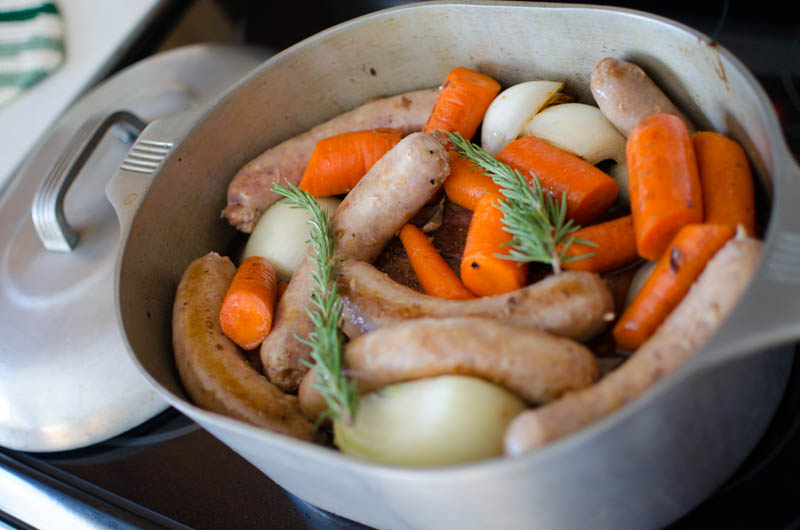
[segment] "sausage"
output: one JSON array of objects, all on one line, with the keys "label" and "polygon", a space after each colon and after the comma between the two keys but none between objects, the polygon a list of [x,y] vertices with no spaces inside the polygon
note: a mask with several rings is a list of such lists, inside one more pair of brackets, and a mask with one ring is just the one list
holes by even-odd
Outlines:
[{"label": "sausage", "polygon": [[526,411],[516,417],[508,427],[505,437],[505,452],[510,455],[516,455],[529,451],[575,431],[609,414],[637,397],[656,381],[676,368],[710,337],[733,308],[748,284],[755,270],[762,244],[758,240],[740,236],[730,241],[714,256],[684,299],[651,338],[646,342],[620,367],[595,384],[583,390],[568,394],[558,400],[539,408]]},{"label": "sausage", "polygon": [[[361,393],[372,391],[394,383],[444,375],[465,375],[479,377],[505,388],[532,404],[551,401],[565,393],[585,387],[594,382],[599,374],[598,364],[593,354],[584,346],[569,339],[556,337],[542,331],[520,328],[490,318],[470,317],[432,318],[411,320],[380,329],[361,336],[348,344],[345,351],[347,371],[357,382]],[[325,402],[317,392],[311,397],[306,374],[299,397],[302,410],[311,417],[325,409]]]},{"label": "sausage", "polygon": [[[449,173],[449,157],[445,149],[425,133],[413,133],[399,142],[396,146],[377,162],[345,198],[333,216],[332,225],[335,241],[335,262],[350,259],[371,261],[376,258],[386,244],[402,227],[437,191]],[[295,338],[295,334],[305,338],[314,328],[306,312],[312,281],[313,262],[306,256],[296,271],[277,308],[273,328],[261,348],[261,359],[270,380],[285,391],[295,391],[308,368],[302,360],[309,360],[310,348]]]},{"label": "sausage", "polygon": [[198,406],[280,433],[306,440],[318,440],[321,436],[300,410],[297,398],[283,393],[250,366],[244,358],[240,349],[222,333],[218,315],[226,291],[235,273],[235,267],[229,259],[212,252],[193,261],[184,272],[178,287],[172,313],[172,340],[175,359],[180,377],[190,397]]},{"label": "sausage", "polygon": [[600,333],[614,317],[613,298],[604,281],[597,275],[585,272],[569,271],[547,277],[535,283],[506,294],[466,300],[449,300],[425,295],[397,283],[370,265],[362,262],[349,261],[339,265],[339,289],[343,299],[343,330],[351,338],[404,320],[428,317],[441,318],[459,316],[479,316],[495,318],[516,326],[537,329],[577,340],[586,340]]},{"label": "sausage", "polygon": [[229,184],[227,195],[227,204],[221,215],[242,232],[250,233],[263,211],[283,197],[270,191],[274,182],[287,180],[297,186],[317,142],[321,139],[342,133],[366,129],[391,127],[401,129],[405,135],[422,129],[439,93],[436,89],[425,89],[385,98],[375,99],[351,111],[344,113],[266,151],[240,169]]},{"label": "sausage", "polygon": [[590,76],[590,89],[601,111],[626,138],[635,126],[643,119],[653,114],[664,113],[674,114],[682,119],[691,133],[695,130],[691,122],[669,99],[639,66],[629,62],[612,58],[604,58],[595,65]]}]

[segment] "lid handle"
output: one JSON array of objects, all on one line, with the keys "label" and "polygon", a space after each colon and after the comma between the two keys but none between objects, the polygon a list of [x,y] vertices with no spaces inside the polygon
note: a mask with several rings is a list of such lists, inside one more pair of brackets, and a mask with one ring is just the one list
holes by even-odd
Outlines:
[{"label": "lid handle", "polygon": [[47,250],[58,252],[71,252],[77,244],[79,237],[68,223],[64,214],[64,198],[73,181],[108,129],[115,124],[122,124],[125,132],[133,136],[138,136],[147,124],[129,111],[116,111],[109,114],[99,115],[89,118],[77,132],[65,151],[58,159],[47,176],[36,191],[32,206],[32,221],[41,241]]}]

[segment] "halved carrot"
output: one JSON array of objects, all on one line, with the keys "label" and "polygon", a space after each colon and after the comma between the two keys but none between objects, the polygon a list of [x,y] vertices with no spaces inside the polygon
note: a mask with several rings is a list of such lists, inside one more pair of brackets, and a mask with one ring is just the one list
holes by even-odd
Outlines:
[{"label": "halved carrot", "polygon": [[685,124],[680,118],[670,114],[656,114],[642,120],[632,131],[627,142],[626,153],[631,207],[639,255],[648,260],[658,260],[677,232],[686,224],[703,222],[703,200],[693,145]]},{"label": "halved carrot", "polygon": [[633,226],[632,217],[628,215],[613,220],[579,229],[572,234],[573,238],[586,240],[596,243],[596,247],[577,242],[573,242],[567,249],[564,257],[571,257],[594,253],[594,256],[574,261],[563,262],[562,267],[569,270],[579,270],[600,273],[607,272],[624,266],[634,262],[639,258],[636,248],[636,241]]},{"label": "halved carrot", "polygon": [[460,156],[454,151],[450,151],[450,173],[443,185],[446,194],[450,201],[469,210],[474,210],[479,200],[488,193],[499,193],[500,188],[489,176],[484,173],[472,162]]},{"label": "halved carrot", "polygon": [[513,238],[504,230],[502,220],[503,214],[495,204],[504,197],[496,193],[488,193],[481,198],[475,208],[468,232],[460,268],[462,282],[470,291],[479,296],[488,296],[506,293],[522,287],[526,282],[528,266],[517,262],[501,258],[496,255],[508,254],[510,248],[505,244]]},{"label": "halved carrot", "polygon": [[402,130],[383,128],[349,132],[322,139],[317,143],[298,187],[314,196],[321,197],[344,194],[350,191],[376,162],[402,139]]},{"label": "halved carrot", "polygon": [[590,223],[604,214],[617,197],[618,185],[614,179],[597,168],[576,156],[533,136],[529,136],[512,141],[495,157],[520,172],[530,181],[530,172],[536,175],[545,190],[553,194],[560,200],[562,194],[566,192],[567,208],[567,217],[582,225]]},{"label": "halved carrot", "polygon": [[682,227],[660,259],[650,276],[614,328],[613,335],[618,347],[625,350],[635,350],[650,337],[684,297],[697,277],[701,274],[707,263],[722,246],[735,235],[735,229],[727,225],[713,224],[690,224]]},{"label": "halved carrot", "polygon": [[219,316],[221,328],[225,335],[245,350],[251,350],[259,346],[271,329],[277,290],[276,274],[272,265],[267,259],[259,256],[250,256],[240,265],[224,297]]},{"label": "halved carrot", "polygon": [[429,295],[449,299],[469,299],[475,296],[466,288],[456,274],[445,261],[422,230],[411,224],[406,224],[401,230],[399,236],[402,243],[424,292]]},{"label": "halved carrot", "polygon": [[499,83],[490,77],[464,67],[457,67],[448,74],[441,88],[433,109],[423,129],[427,133],[437,129],[443,129],[454,133],[459,132],[466,140],[471,140],[475,134],[490,104],[500,91],[501,87]]},{"label": "halved carrot", "polygon": [[754,182],[746,154],[737,142],[720,134],[712,132],[697,132],[692,136],[702,189],[704,222],[726,224],[736,228],[740,223],[752,237],[755,232],[755,211]]}]

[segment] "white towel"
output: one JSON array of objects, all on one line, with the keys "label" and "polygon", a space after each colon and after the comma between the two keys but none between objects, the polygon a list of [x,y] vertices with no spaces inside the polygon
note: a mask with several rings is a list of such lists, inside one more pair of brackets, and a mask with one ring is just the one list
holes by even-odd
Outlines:
[{"label": "white towel", "polygon": [[55,4],[51,1],[33,0],[0,0],[0,108],[20,93],[48,75],[60,66],[64,59],[63,26],[61,16]]}]

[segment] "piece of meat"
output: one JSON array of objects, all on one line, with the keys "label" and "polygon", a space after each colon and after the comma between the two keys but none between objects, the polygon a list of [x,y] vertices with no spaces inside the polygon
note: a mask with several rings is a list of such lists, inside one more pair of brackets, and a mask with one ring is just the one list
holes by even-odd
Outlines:
[{"label": "piece of meat", "polygon": [[590,76],[590,88],[600,110],[624,136],[628,137],[632,129],[643,119],[653,114],[664,113],[674,114],[682,119],[691,133],[695,130],[691,122],[669,99],[639,66],[623,60],[612,58],[604,58],[595,65]]},{"label": "piece of meat", "polygon": [[[425,133],[414,133],[406,137],[374,165],[358,184],[345,198],[333,216],[332,221],[336,249],[334,258],[337,262],[350,259],[371,261],[379,254],[386,244],[430,198],[439,189],[449,172],[449,158],[444,148]],[[302,360],[309,360],[310,348],[296,339],[295,334],[305,338],[314,328],[306,312],[312,281],[313,262],[307,256],[301,263],[277,307],[273,328],[261,347],[261,359],[270,380],[285,391],[295,391],[308,368]]]},{"label": "piece of meat", "polygon": [[193,261],[184,272],[178,287],[172,314],[172,339],[176,365],[183,384],[192,400],[201,407],[280,433],[306,440],[316,440],[322,437],[300,410],[297,398],[283,393],[249,365],[240,349],[222,333],[219,322],[219,310],[226,291],[235,273],[235,267],[229,259],[212,252]]},{"label": "piece of meat", "polygon": [[425,89],[389,97],[372,100],[353,110],[342,114],[278,145],[269,149],[245,165],[236,173],[228,187],[227,204],[221,215],[242,232],[250,233],[263,211],[283,197],[270,191],[274,182],[289,181],[297,186],[317,142],[321,139],[347,132],[378,128],[399,128],[406,135],[422,129],[432,109],[438,93],[437,89]]},{"label": "piece of meat", "polygon": [[[395,383],[445,375],[462,375],[478,377],[503,387],[531,403],[549,402],[567,392],[583,388],[595,381],[599,374],[597,361],[589,350],[577,342],[540,331],[515,327],[492,318],[457,317],[440,319],[415,319],[383,328],[361,336],[346,345],[345,356],[348,374],[357,381],[360,393],[366,393]],[[313,418],[326,408],[325,399],[305,380],[313,376],[306,374],[299,396],[302,411]]]},{"label": "piece of meat", "polygon": [[519,455],[574,432],[600,419],[639,396],[658,379],[670,373],[707,341],[730,312],[747,286],[756,268],[762,244],[758,240],[746,237],[738,237],[729,242],[713,257],[687,295],[651,338],[636,351],[632,357],[597,383],[583,390],[568,394],[558,400],[536,409],[525,411],[512,421],[505,436],[505,450],[508,455]]},{"label": "piece of meat", "polygon": [[495,318],[516,326],[537,329],[577,340],[587,340],[601,332],[614,317],[613,299],[603,280],[597,275],[585,272],[569,271],[547,277],[533,284],[506,294],[466,300],[450,300],[429,296],[400,285],[367,263],[350,260],[339,265],[339,289],[344,301],[343,314],[343,330],[350,338],[409,319],[429,317],[440,318],[459,316],[474,316]]},{"label": "piece of meat", "polygon": [[[458,274],[460,263],[467,234],[472,216],[472,212],[445,199],[443,205],[442,224],[437,228],[427,233],[433,244],[447,264]],[[392,238],[374,262],[375,267],[386,274],[393,280],[405,286],[418,291],[422,290],[414,270],[399,238]],[[423,217],[418,224],[415,220],[411,221],[421,227],[429,217]]]}]

